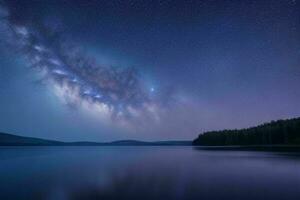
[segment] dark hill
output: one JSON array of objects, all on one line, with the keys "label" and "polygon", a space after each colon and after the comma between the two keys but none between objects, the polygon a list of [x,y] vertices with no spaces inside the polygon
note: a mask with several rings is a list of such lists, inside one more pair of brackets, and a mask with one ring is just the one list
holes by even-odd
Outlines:
[{"label": "dark hill", "polygon": [[52,140],[41,139],[39,138],[27,137],[15,135],[4,133],[0,133],[0,146],[168,146],[172,145],[181,146],[187,146],[192,145],[192,141],[165,141],[149,142],[133,140],[122,140],[110,142],[102,142],[104,143],[96,142],[83,141],[75,142],[64,142]]},{"label": "dark hill", "polygon": [[33,146],[40,145],[60,145],[64,143],[62,142],[52,140],[48,140],[36,138],[30,137],[19,136],[5,133],[0,133],[0,145],[3,146],[14,146],[25,145],[23,146],[30,145],[35,145]]},{"label": "dark hill", "polygon": [[296,118],[292,119],[273,121],[269,123],[265,123],[261,125],[254,127],[244,129],[236,130],[228,130],[214,131],[206,132],[201,134],[193,141],[193,145],[214,146],[239,145],[300,145],[300,118]]}]

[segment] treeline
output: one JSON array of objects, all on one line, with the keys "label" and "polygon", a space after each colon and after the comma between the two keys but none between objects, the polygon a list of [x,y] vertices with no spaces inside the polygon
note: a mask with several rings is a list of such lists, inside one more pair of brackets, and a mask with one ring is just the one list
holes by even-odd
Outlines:
[{"label": "treeline", "polygon": [[232,145],[287,145],[300,144],[300,118],[293,118],[295,119],[272,121],[273,122],[263,124],[258,126],[245,129],[236,130],[232,130],[212,131],[201,134],[193,141],[193,145],[217,146]]}]

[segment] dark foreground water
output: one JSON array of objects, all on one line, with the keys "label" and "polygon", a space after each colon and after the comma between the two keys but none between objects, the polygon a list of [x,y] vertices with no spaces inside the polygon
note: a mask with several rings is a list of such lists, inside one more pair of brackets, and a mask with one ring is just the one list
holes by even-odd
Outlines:
[{"label": "dark foreground water", "polygon": [[151,199],[155,200],[182,199],[192,199],[203,200],[208,199],[249,200],[276,199],[300,200],[300,155],[289,153],[230,151],[213,151],[197,150],[192,147],[0,147],[0,200],[24,199],[28,200],[35,199],[57,200],[78,199],[123,199],[138,200]]}]

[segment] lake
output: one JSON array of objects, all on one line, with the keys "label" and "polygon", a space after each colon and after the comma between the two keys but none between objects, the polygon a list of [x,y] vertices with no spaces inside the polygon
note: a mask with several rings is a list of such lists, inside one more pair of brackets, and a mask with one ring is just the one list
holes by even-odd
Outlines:
[{"label": "lake", "polygon": [[260,200],[264,199],[280,200],[284,199],[291,200],[300,200],[300,155],[296,153],[286,153],[239,151],[218,151],[198,150],[193,147],[148,146],[130,147],[101,147],[0,147],[0,199],[6,200],[21,199],[71,200],[84,199],[136,199],[140,200],[149,199],[159,199],[163,200],[174,199],[201,199]]}]

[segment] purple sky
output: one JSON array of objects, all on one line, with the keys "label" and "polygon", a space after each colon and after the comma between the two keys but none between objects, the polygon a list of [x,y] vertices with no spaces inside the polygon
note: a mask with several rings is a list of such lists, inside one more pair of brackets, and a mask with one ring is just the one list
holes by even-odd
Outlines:
[{"label": "purple sky", "polygon": [[70,141],[79,140],[107,141],[121,139],[162,140],[193,139],[202,131],[230,128],[243,128],[273,120],[300,116],[300,4],[299,0],[237,1],[91,1],[26,1],[10,0],[0,3],[0,104],[1,116],[0,131],[29,136]]}]

